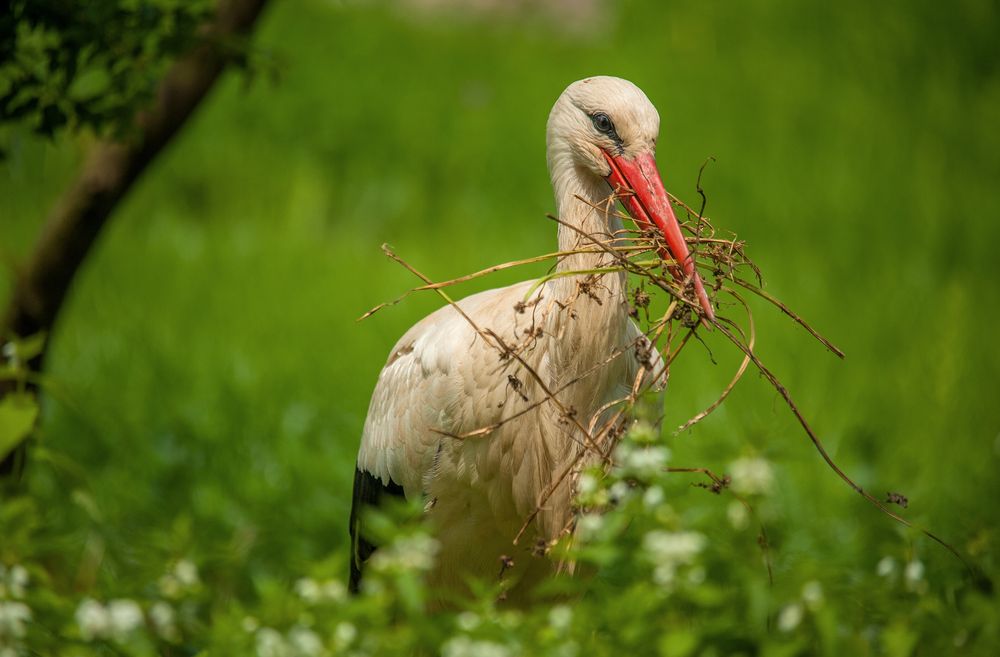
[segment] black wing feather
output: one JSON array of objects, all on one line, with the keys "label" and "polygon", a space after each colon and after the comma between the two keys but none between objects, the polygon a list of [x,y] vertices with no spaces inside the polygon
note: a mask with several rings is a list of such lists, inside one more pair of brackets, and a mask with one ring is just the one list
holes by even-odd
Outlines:
[{"label": "black wing feather", "polygon": [[353,593],[357,593],[359,589],[363,565],[375,550],[376,546],[362,535],[360,524],[364,508],[370,506],[378,506],[383,496],[405,497],[402,486],[389,479],[388,484],[384,484],[380,479],[369,472],[356,468],[353,491],[353,497],[349,525],[352,548],[352,555],[350,569],[349,590]]}]

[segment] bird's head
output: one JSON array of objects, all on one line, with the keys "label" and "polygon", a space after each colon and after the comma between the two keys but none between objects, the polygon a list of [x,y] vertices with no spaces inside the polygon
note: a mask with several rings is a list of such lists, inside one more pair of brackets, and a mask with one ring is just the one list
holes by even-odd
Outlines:
[{"label": "bird's head", "polygon": [[643,92],[631,82],[616,77],[596,76],[573,82],[560,96],[550,113],[547,129],[547,155],[550,174],[557,188],[560,176],[573,175],[607,187],[609,193],[617,192],[633,220],[643,229],[658,228],[666,241],[670,257],[680,265],[679,278],[692,280],[699,303],[709,319],[714,319],[714,312],[685,241],[656,166],[655,150],[659,129],[659,113]]}]

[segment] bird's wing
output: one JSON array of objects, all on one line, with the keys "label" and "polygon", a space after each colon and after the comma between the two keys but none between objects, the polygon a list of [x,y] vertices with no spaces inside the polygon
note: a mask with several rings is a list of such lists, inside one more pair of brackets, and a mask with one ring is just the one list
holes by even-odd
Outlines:
[{"label": "bird's wing", "polygon": [[[507,385],[498,353],[455,308],[448,305],[428,316],[409,330],[394,347],[380,375],[371,400],[358,457],[358,468],[375,476],[387,485],[394,483],[402,486],[408,497],[424,493],[425,477],[432,468],[443,433],[460,433],[480,428],[471,424],[490,422],[491,406],[499,418],[500,411],[491,400]],[[514,334],[519,315],[512,308],[528,294],[532,281],[492,290],[468,297],[458,302],[459,308],[483,330],[491,330],[506,338]]]}]

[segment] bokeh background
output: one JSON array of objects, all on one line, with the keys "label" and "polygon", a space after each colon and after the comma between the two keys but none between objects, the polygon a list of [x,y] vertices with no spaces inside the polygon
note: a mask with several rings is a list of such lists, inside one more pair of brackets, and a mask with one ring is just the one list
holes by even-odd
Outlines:
[{"label": "bokeh background", "polygon": [[[715,226],[744,238],[771,291],[847,352],[840,362],[774,309],[754,303],[760,356],[780,376],[837,461],[868,490],[908,495],[907,517],[946,538],[988,574],[997,575],[1000,448],[998,242],[1000,238],[1000,15],[994,2],[698,3],[563,0],[551,3],[410,1],[398,3],[301,1],[274,3],[254,40],[273,74],[251,80],[229,75],[120,207],[77,278],[52,341],[40,444],[26,483],[43,512],[43,536],[55,553],[98,552],[124,576],[159,567],[170,555],[238,562],[255,573],[283,574],[344,548],[354,457],[374,380],[397,336],[440,302],[418,295],[359,324],[361,313],[414,285],[412,276],[380,254],[383,241],[436,280],[546,251],[554,244],[553,203],[544,161],[544,122],[555,98],[570,81],[596,73],[627,77],[644,89],[663,117],[658,157],[668,189],[693,203],[699,166],[711,156],[702,180]],[[883,557],[923,561],[931,585],[942,590],[964,578],[962,564],[941,548],[879,514],[828,471],[779,397],[762,378],[750,372],[722,408],[694,429],[670,439],[674,463],[723,470],[736,458],[759,455],[774,464],[777,486],[768,504],[776,579],[822,581],[830,595],[852,595],[852,572],[872,572]],[[89,140],[61,138],[49,143],[14,130],[0,172],[0,252],[9,264],[28,254],[48,211],[80,163]],[[674,367],[663,426],[675,427],[716,398],[739,361],[732,348],[709,336],[707,346],[691,345]],[[671,494],[687,515],[718,519],[706,529],[712,542],[753,541],[725,522],[725,503],[679,478]],[[541,265],[466,286],[463,294],[540,274]],[[0,269],[0,303],[9,298],[11,268]]]}]

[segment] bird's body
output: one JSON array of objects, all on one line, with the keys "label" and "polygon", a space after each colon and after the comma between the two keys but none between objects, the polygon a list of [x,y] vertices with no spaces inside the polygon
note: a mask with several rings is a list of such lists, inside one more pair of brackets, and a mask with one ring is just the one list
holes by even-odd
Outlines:
[{"label": "bird's body", "polygon": [[[468,577],[495,578],[499,572],[521,584],[513,590],[530,591],[530,583],[552,571],[548,560],[531,556],[533,545],[558,538],[572,523],[571,475],[600,457],[588,434],[614,411],[609,404],[626,396],[639,376],[664,375],[661,368],[634,354],[650,352],[647,340],[628,315],[624,273],[559,276],[541,284],[531,281],[480,293],[441,308],[412,327],[393,348],[373,393],[358,458],[358,480],[351,528],[357,547],[359,508],[378,497],[365,492],[375,485],[424,501],[440,547],[428,584],[442,591],[462,590]],[[559,251],[593,248],[591,238],[607,239],[622,226],[610,198],[608,163],[651,151],[658,131],[658,115],[641,91],[630,83],[614,78],[592,78],[570,85],[553,108],[548,127],[548,161],[560,217]],[[598,251],[561,257],[557,272],[594,270],[614,264],[612,256]],[[608,149],[586,132],[600,128],[595,112],[615,115]],[[355,585],[369,548],[356,554],[351,583]],[[588,136],[601,151],[580,154]],[[527,522],[528,529],[515,547],[512,541]],[[599,153],[618,150],[605,164]],[[513,566],[501,567],[501,556],[512,558]]]}]

